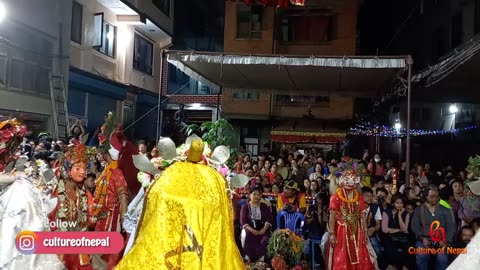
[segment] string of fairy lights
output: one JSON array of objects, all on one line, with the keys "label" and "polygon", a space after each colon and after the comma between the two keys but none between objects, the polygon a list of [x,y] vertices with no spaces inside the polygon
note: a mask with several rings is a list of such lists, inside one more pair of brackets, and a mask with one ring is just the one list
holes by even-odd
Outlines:
[{"label": "string of fairy lights", "polygon": [[[398,129],[384,125],[376,125],[368,123],[361,123],[363,124],[358,124],[354,127],[349,129],[346,135],[357,136],[368,136],[391,137],[395,137],[397,138],[406,137],[407,132],[406,128],[402,128]],[[432,130],[414,129],[410,129],[410,136],[417,136],[440,135],[445,135],[449,134],[456,135],[463,132],[475,129],[478,127],[474,125],[464,127],[455,129],[445,130]]]}]

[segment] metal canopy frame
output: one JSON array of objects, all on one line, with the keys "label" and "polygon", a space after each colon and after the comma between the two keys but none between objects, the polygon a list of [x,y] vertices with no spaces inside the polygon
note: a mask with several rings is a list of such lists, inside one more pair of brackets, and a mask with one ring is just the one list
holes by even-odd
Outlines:
[{"label": "metal canopy frame", "polygon": [[[411,56],[376,56],[372,57],[356,56],[312,56],[268,55],[237,54],[233,53],[163,50],[161,60],[165,59],[190,77],[218,90],[223,88],[244,89],[273,89],[279,92],[295,93],[306,92],[318,94],[322,93],[360,97],[378,97],[396,81],[407,73],[408,110],[407,123],[407,170],[409,170],[410,156],[410,131],[411,74],[413,62]],[[164,67],[166,61],[162,61],[161,70],[169,67]],[[161,118],[159,114],[158,123],[161,126]]]}]

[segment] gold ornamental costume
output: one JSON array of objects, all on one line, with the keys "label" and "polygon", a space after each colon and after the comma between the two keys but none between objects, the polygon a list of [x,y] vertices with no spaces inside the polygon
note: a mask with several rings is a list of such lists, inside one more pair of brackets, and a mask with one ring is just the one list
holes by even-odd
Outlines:
[{"label": "gold ornamental costume", "polygon": [[204,144],[201,140],[195,139],[191,143],[187,161],[174,163],[165,170],[161,176],[152,183],[148,190],[137,236],[131,249],[120,262],[115,269],[119,270],[134,269],[197,270],[232,270],[245,269],[244,265],[234,239],[233,216],[231,204],[226,192],[226,184],[224,178],[214,169],[209,166],[197,163],[201,161]]}]

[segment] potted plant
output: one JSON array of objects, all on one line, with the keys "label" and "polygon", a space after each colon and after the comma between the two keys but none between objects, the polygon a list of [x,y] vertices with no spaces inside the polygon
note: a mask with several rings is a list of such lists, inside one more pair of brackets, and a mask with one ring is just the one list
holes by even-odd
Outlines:
[{"label": "potted plant", "polygon": [[269,240],[267,248],[267,252],[268,256],[272,257],[271,263],[273,270],[285,270],[290,269],[294,267],[299,263],[301,256],[304,244],[302,239],[297,235],[293,232],[288,229],[277,229],[272,235]]}]

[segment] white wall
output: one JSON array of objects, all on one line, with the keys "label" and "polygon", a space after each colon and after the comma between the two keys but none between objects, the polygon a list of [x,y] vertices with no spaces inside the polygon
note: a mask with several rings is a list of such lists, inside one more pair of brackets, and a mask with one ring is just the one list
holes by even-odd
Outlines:
[{"label": "white wall", "polygon": [[[152,76],[133,69],[134,33],[136,32],[150,40],[155,41],[146,33],[141,32],[139,28],[134,25],[128,25],[117,20],[117,15],[99,3],[95,0],[78,0],[79,4],[83,5],[83,28],[82,45],[71,41],[71,60],[70,65],[92,73],[98,75],[126,84],[131,84],[157,93],[159,88],[160,48],[171,43],[171,37],[156,41],[154,48],[154,64]],[[115,58],[107,56],[97,51],[92,48],[94,36],[93,25],[94,13],[103,12],[105,21],[117,27],[117,37]]]}]

